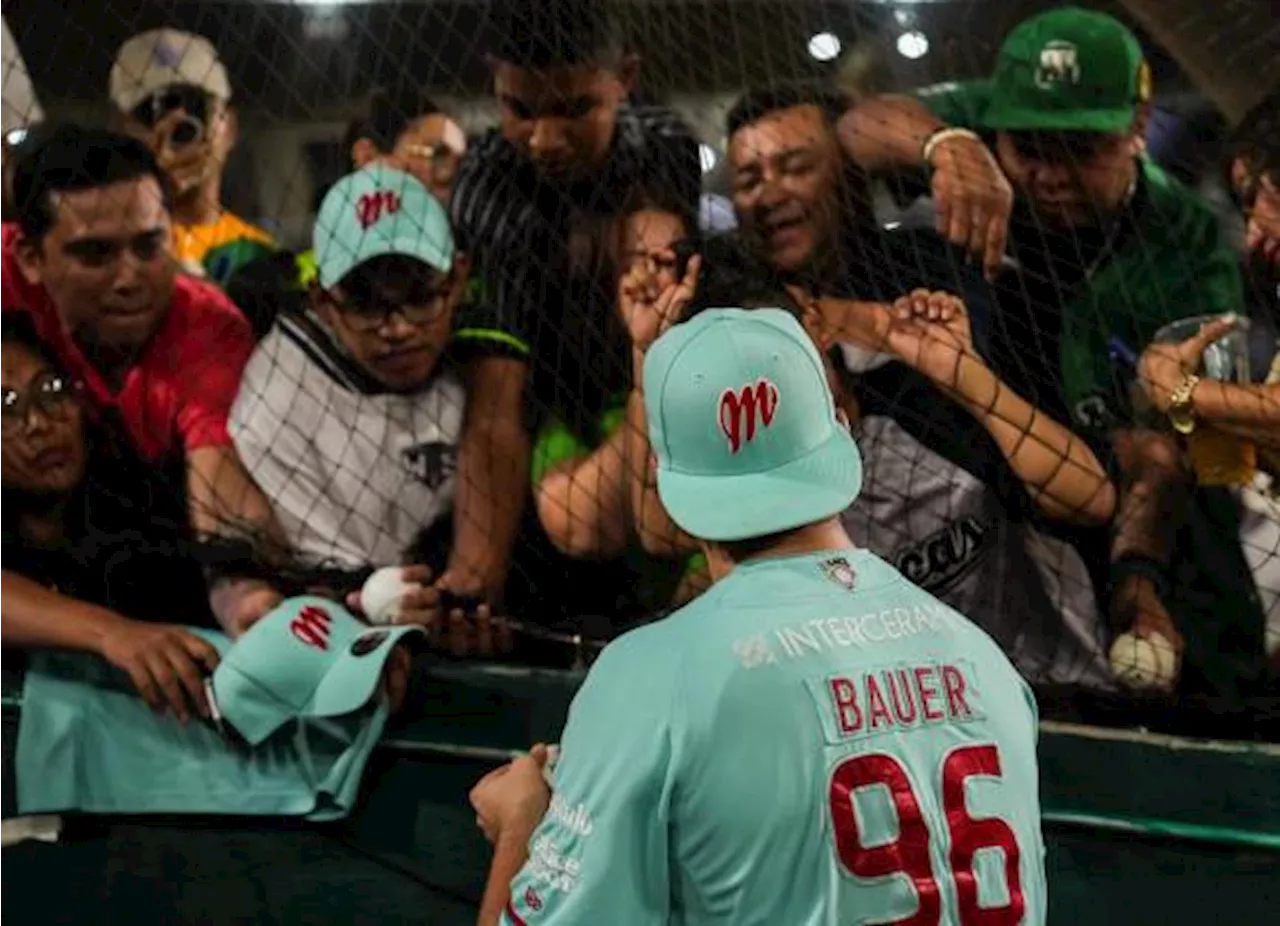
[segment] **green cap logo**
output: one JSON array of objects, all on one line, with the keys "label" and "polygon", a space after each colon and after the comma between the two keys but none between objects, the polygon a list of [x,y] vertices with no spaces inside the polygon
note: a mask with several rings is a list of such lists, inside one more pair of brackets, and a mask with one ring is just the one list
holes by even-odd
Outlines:
[{"label": "green cap logo", "polygon": [[1055,40],[1047,43],[1041,51],[1039,57],[1039,63],[1034,75],[1035,85],[1043,90],[1052,90],[1064,84],[1079,85],[1081,77],[1078,48],[1072,42]]},{"label": "green cap logo", "polygon": [[1018,24],[1004,40],[989,86],[990,95],[981,118],[983,127],[993,130],[1047,132],[1056,131],[1127,133],[1133,128],[1138,104],[1150,96],[1150,78],[1137,37],[1115,18],[1099,12],[1068,6],[1045,11]]}]

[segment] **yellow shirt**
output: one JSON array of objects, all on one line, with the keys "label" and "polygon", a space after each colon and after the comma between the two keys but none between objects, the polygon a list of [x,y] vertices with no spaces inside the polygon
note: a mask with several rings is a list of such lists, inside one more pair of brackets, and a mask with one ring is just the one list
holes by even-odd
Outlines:
[{"label": "yellow shirt", "polygon": [[221,285],[239,268],[275,250],[276,244],[271,235],[229,212],[223,212],[216,222],[200,225],[175,225],[175,251],[180,262],[187,271]]}]

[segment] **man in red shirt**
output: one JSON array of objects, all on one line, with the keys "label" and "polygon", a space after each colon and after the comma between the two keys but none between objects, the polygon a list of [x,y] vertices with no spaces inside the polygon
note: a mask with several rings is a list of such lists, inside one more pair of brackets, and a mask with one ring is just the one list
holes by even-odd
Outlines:
[{"label": "man in red shirt", "polygon": [[[178,273],[173,255],[168,182],[149,151],[138,142],[110,132],[67,126],[55,131],[21,161],[13,178],[17,223],[4,225],[1,251],[3,310],[28,312],[39,334],[82,387],[90,413],[117,415],[143,457],[160,468],[177,461],[183,464],[193,532],[199,537],[236,535],[271,541],[281,537],[268,503],[238,459],[225,424],[253,343],[250,327],[238,309],[216,288]],[[241,632],[281,600],[279,593],[261,581],[223,578],[214,582],[210,598],[215,615],[232,636]],[[3,591],[6,607],[52,608],[62,596],[5,571]]]}]

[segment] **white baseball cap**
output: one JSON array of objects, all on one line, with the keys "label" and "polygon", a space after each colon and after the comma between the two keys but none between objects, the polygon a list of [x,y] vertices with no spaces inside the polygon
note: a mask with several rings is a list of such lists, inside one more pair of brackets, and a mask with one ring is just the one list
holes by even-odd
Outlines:
[{"label": "white baseball cap", "polygon": [[131,112],[141,103],[158,92],[175,85],[197,86],[223,102],[231,98],[231,90],[227,72],[212,44],[204,37],[172,29],[162,28],[134,35],[120,47],[110,72],[109,91],[112,102],[123,112]]}]

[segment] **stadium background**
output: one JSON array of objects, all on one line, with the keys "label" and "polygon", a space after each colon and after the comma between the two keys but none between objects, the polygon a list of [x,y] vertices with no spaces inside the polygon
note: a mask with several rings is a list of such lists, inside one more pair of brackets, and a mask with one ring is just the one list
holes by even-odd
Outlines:
[{"label": "stadium background", "polygon": [[[341,135],[358,100],[373,86],[419,83],[473,135],[497,122],[485,65],[484,4],[437,2],[137,2],[133,0],[67,0],[57,5],[9,3],[3,13],[45,117],[105,122],[107,73],[116,48],[132,34],[163,25],[199,33],[213,41],[228,68],[241,120],[241,141],[226,171],[225,206],[275,232],[285,246],[304,247],[323,191],[346,170]],[[1266,922],[1280,906],[1280,750],[1264,743],[1231,744],[1047,724],[1043,749],[1054,922],[1143,923]],[[704,144],[705,190],[725,193],[723,115],[743,86],[797,78],[833,78],[855,92],[909,88],[988,73],[1001,38],[1014,23],[1051,4],[1021,0],[942,0],[916,3],[638,0],[623,6],[628,32],[644,60],[637,98],[670,104],[695,128]],[[440,665],[417,694],[432,710],[392,738],[370,777],[370,804],[339,836],[353,849],[352,866],[373,860],[381,873],[431,885],[427,896],[406,891],[406,902],[437,904],[425,922],[466,922],[465,903],[478,895],[485,852],[464,802],[466,788],[500,751],[554,735],[579,673]],[[1229,123],[1280,81],[1280,28],[1269,2],[1153,0],[1099,5],[1137,27],[1153,67],[1158,111],[1149,141],[1152,155],[1220,206],[1225,223],[1239,225],[1222,184],[1221,143]],[[112,821],[93,845],[98,852],[137,851],[131,885],[171,865],[183,842],[161,826]],[[31,111],[10,93],[12,69],[6,48],[5,132],[21,131]],[[381,874],[370,874],[365,891],[395,893]],[[309,850],[299,849],[279,864],[305,869]],[[1274,721],[1274,706],[1255,704],[1246,715]],[[280,922],[310,921],[306,903]],[[115,904],[131,895],[115,881]],[[182,830],[193,854],[202,841]],[[228,869],[224,884],[245,875]]]}]

